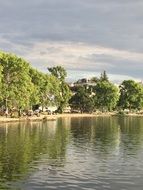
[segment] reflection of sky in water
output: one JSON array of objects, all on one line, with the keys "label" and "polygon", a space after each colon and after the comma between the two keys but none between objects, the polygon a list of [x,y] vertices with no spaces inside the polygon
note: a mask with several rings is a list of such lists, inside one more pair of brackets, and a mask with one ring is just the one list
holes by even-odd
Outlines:
[{"label": "reflection of sky in water", "polygon": [[143,165],[142,161],[143,157],[143,131],[142,118],[131,118],[105,117],[107,118],[98,117],[96,118],[65,118],[47,122],[41,123],[36,122],[27,124],[23,123],[17,124],[3,124],[0,128],[0,187],[4,189],[7,181],[13,189],[18,189],[18,187],[23,190],[42,189],[114,189],[141,189],[143,182],[142,184],[143,170],[142,172]]}]

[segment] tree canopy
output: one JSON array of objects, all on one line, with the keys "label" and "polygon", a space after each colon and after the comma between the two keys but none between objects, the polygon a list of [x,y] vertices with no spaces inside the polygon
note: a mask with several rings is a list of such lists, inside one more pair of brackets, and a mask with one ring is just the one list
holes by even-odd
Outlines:
[{"label": "tree canopy", "polygon": [[67,74],[66,70],[62,67],[61,66],[58,66],[54,67],[48,68],[48,71],[57,78],[62,81],[64,81],[67,75]]},{"label": "tree canopy", "polygon": [[124,80],[120,86],[120,93],[119,106],[124,109],[141,109],[143,106],[143,86],[139,83],[132,80]]},{"label": "tree canopy", "polygon": [[99,80],[101,81],[105,81],[109,82],[109,81],[106,71],[103,71],[103,74],[102,72]]},{"label": "tree canopy", "polygon": [[65,77],[67,76],[67,72],[66,71],[63,67],[59,66],[56,67],[48,68],[48,71],[60,81],[60,88],[59,93],[57,97],[58,108],[58,112],[61,113],[65,110],[64,109],[68,104],[69,100],[71,96],[71,92],[69,88],[69,87],[65,81]]},{"label": "tree canopy", "polygon": [[2,94],[3,103],[5,103],[5,108],[17,107],[21,107],[22,108],[26,107],[30,104],[29,99],[30,101],[30,97],[33,91],[33,87],[34,87],[31,81],[31,79],[29,73],[29,64],[24,60],[14,55],[10,54],[2,53],[1,51],[0,56],[0,62],[2,69],[1,76],[2,86],[1,90]]},{"label": "tree canopy", "polygon": [[94,100],[95,98],[95,103],[96,107],[102,110],[103,111],[111,111],[116,107],[119,97],[119,91],[117,87],[113,84],[110,82],[103,80],[104,81],[99,81],[95,87],[94,89],[95,95]]},{"label": "tree canopy", "polygon": [[71,95],[70,89],[65,81],[66,73],[63,67],[58,66],[53,68],[49,68],[50,74],[46,74],[39,71],[31,67],[29,63],[15,55],[7,53],[0,52],[0,87],[1,91],[0,96],[0,105],[6,110],[10,110],[14,108],[17,109],[32,109],[33,105],[37,104],[43,107],[46,107],[50,105],[55,105],[59,107],[63,111],[64,107],[68,104],[68,101]]},{"label": "tree canopy", "polygon": [[70,107],[71,105],[72,110],[78,110],[82,113],[87,112],[93,112],[94,108],[95,108],[94,101],[90,93],[90,92],[86,86],[82,86],[84,87],[79,87],[77,90],[77,91],[72,97],[69,102],[70,102]]}]

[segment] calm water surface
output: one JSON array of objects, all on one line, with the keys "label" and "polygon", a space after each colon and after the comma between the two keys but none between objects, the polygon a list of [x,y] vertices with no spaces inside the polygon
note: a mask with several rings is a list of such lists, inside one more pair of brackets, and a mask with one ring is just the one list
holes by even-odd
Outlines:
[{"label": "calm water surface", "polygon": [[50,189],[73,190],[81,189],[96,190],[143,190],[143,118],[137,117],[99,117],[97,118],[62,118],[55,121],[26,123],[6,124],[0,124],[0,190],[46,190]]}]

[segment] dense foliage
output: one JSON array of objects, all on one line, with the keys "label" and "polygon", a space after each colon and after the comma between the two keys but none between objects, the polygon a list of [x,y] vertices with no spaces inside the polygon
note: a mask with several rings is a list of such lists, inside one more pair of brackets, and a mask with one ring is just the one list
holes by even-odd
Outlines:
[{"label": "dense foliage", "polygon": [[48,68],[49,71],[52,75],[53,76],[57,78],[57,81],[58,79],[60,83],[59,84],[59,89],[57,98],[58,102],[57,100],[58,104],[58,110],[56,110],[60,113],[63,113],[64,109],[68,104],[69,100],[71,97],[71,92],[66,82],[65,83],[65,78],[67,75],[67,74],[64,68],[60,66],[58,66],[56,67]]},{"label": "dense foliage", "polygon": [[[91,112],[97,110],[104,112],[116,110],[127,110],[132,111],[141,110],[143,107],[143,85],[140,83],[131,80],[127,80],[123,81],[121,85],[119,87],[110,82],[107,75],[105,71],[101,74],[100,78],[94,77],[93,77],[85,83],[85,79],[83,83],[82,84],[82,79],[77,82],[73,88],[74,94],[70,100],[70,104],[73,110],[79,110],[82,112]],[[79,85],[79,81],[81,82]]]},{"label": "dense foliage", "polygon": [[120,86],[120,95],[119,106],[124,109],[130,109],[128,110],[134,109],[138,109],[138,110],[142,109],[143,105],[143,88],[142,84],[136,82],[132,80],[124,80]]},{"label": "dense foliage", "polygon": [[99,78],[95,77],[91,78],[90,80],[86,79],[81,79],[76,82],[74,86],[71,90],[65,80],[67,73],[63,67],[59,66],[48,68],[49,73],[43,73],[31,67],[24,59],[20,58],[15,55],[7,53],[0,52],[0,107],[1,111],[6,111],[7,113],[13,109],[17,110],[20,116],[22,110],[28,110],[33,108],[37,106],[41,106],[43,110],[43,108],[51,106],[57,106],[57,112],[62,113],[69,104],[72,110],[72,111],[81,112],[81,113],[86,112],[90,113],[97,110],[103,111],[111,111],[117,109],[141,110],[143,107],[143,85],[139,83],[132,80],[127,80],[123,81],[119,87],[110,82],[105,70]]},{"label": "dense foliage", "polygon": [[[66,76],[67,75],[61,75],[61,78],[60,78],[53,74],[46,74],[36,70],[36,69],[32,68],[29,63],[28,63],[24,60],[12,54],[0,52],[0,100],[1,110],[6,110],[7,112],[13,110],[13,109],[20,110],[26,110],[31,109],[34,105],[38,105],[43,107],[42,108],[52,105],[64,108],[67,104],[70,97],[70,90],[68,86],[64,80]],[[67,72],[61,67],[60,69],[65,73]],[[59,69],[59,67],[56,68]],[[52,72],[52,67],[51,70]]]},{"label": "dense foliage", "polygon": [[77,90],[77,91],[72,97],[70,100],[70,102],[69,102],[73,111],[77,111],[76,110],[81,112],[81,113],[85,112],[89,112],[89,113],[93,111],[94,111],[95,106],[94,101],[94,100],[91,95],[90,92],[90,90],[85,86],[82,87],[81,85]]},{"label": "dense foliage", "polygon": [[103,80],[98,82],[97,83],[94,89],[95,91],[95,95],[94,100],[95,98],[95,104],[97,107],[97,108],[102,110],[103,111],[111,111],[116,107],[119,97],[119,91],[117,87],[113,84],[107,81]]}]

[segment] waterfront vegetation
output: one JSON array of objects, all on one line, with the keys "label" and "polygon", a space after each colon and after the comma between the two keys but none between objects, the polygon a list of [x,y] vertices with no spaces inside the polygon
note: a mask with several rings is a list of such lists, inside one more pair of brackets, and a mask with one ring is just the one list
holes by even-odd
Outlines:
[{"label": "waterfront vegetation", "polygon": [[142,110],[143,106],[143,86],[141,83],[130,80],[125,80],[118,86],[109,81],[108,77],[105,70],[98,79],[96,76],[90,79],[90,84],[83,84],[75,83],[73,87],[69,86],[66,81],[67,73],[63,67],[59,66],[47,68],[47,73],[43,73],[37,70],[31,66],[28,62],[21,58],[9,53],[0,52],[0,101],[1,115],[5,110],[7,114],[12,113],[14,109],[17,111],[17,116],[21,116],[21,114],[27,110],[36,109],[40,106],[43,108],[51,106],[57,106],[57,113],[63,113],[66,107],[70,105],[72,112],[90,113],[98,111],[104,112],[119,111],[121,114],[123,110],[136,111],[136,112]]},{"label": "waterfront vegetation", "polygon": [[56,105],[59,112],[63,112],[63,108],[66,107],[71,96],[70,90],[66,82],[65,83],[66,72],[63,68],[59,66],[54,68],[48,68],[47,72],[50,71],[50,73],[48,74],[43,73],[31,67],[31,65],[21,58],[11,54],[1,52],[0,55],[0,104],[1,108],[7,111],[11,111],[13,109],[18,110],[20,114],[24,110],[28,110],[32,108],[37,105],[43,108],[50,105]]}]

